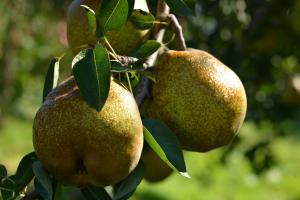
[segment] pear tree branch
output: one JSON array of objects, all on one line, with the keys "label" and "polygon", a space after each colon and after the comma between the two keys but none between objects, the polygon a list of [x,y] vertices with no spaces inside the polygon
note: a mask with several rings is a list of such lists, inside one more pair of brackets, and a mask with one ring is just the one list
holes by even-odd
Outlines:
[{"label": "pear tree branch", "polygon": [[[141,107],[142,103],[145,98],[150,96],[150,80],[146,77],[142,77],[142,78],[136,90],[135,94],[135,98],[138,106]],[[165,17],[170,14],[170,9],[167,5],[163,0],[159,0],[157,9],[156,18],[160,18]],[[154,28],[152,34],[152,38],[158,41],[158,42],[162,42],[165,32],[165,27],[161,24],[157,24]],[[146,62],[147,67],[148,66],[154,66],[155,63],[160,52],[158,50],[157,52],[151,55]]]},{"label": "pear tree branch", "polygon": [[179,49],[177,50],[182,50],[182,51],[186,50],[186,45],[185,40],[183,34],[182,28],[178,20],[174,14],[170,14],[167,16],[167,20],[168,19],[170,23],[170,27],[171,27],[175,35],[176,40],[177,40],[178,47]]}]

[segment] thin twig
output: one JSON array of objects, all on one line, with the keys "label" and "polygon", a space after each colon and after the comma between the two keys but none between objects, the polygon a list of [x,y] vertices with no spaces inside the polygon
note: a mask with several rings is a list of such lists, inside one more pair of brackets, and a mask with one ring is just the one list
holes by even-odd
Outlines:
[{"label": "thin twig", "polygon": [[[150,95],[150,81],[147,77],[143,77],[140,82],[136,90],[135,94],[135,98],[138,106],[141,107],[143,101],[146,97]],[[152,38],[158,41],[158,42],[162,42],[165,32],[165,26],[162,25],[164,24],[156,24],[156,25],[153,30],[152,34]],[[159,0],[157,9],[156,18],[161,18],[170,14],[170,9],[167,5],[163,0]],[[146,66],[154,66],[155,63],[159,54],[159,51],[156,52],[150,56],[146,62]]]},{"label": "thin twig", "polygon": [[182,51],[186,50],[186,45],[182,30],[182,28],[178,20],[174,14],[169,14],[167,17],[170,22],[170,25],[172,29],[175,34],[175,38],[176,38],[178,46],[179,49],[177,50],[182,50]]}]

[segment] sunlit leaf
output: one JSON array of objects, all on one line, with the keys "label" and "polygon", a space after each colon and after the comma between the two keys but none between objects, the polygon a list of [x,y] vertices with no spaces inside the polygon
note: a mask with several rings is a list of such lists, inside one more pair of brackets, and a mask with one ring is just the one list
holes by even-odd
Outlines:
[{"label": "sunlit leaf", "polygon": [[127,21],[128,15],[128,11],[129,7],[127,0],[103,0],[101,6],[101,8],[98,13],[98,17],[101,26],[105,32],[117,29],[125,25]]},{"label": "sunlit leaf", "polygon": [[194,15],[195,0],[165,0],[165,1],[174,13],[180,15],[185,16],[189,16]]},{"label": "sunlit leaf", "polygon": [[142,30],[146,30],[152,28],[155,22],[155,18],[151,13],[143,11],[144,10],[135,10],[132,13],[131,17],[130,15],[130,21],[138,28]]},{"label": "sunlit leaf", "polygon": [[98,45],[93,49],[87,49],[85,57],[83,58],[74,65],[73,70],[74,77],[79,88],[81,94],[87,103],[92,107],[99,111],[101,110],[105,103],[109,93],[110,83],[110,61],[108,53],[106,49],[99,45]]},{"label": "sunlit leaf", "polygon": [[138,50],[133,53],[133,56],[140,58],[146,58],[151,55],[155,52],[161,47],[161,43],[160,43],[155,40],[148,40],[139,47]]}]

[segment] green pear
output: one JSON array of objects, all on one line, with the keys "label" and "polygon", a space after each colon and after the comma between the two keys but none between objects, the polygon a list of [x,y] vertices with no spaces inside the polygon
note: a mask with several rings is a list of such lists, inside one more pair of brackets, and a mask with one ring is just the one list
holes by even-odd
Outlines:
[{"label": "green pear", "polygon": [[171,175],[173,171],[155,152],[151,149],[150,148],[143,151],[141,159],[143,161],[144,165],[144,170],[145,168],[144,175],[144,179],[149,182],[156,183],[154,182],[159,182],[165,179]]},{"label": "green pear", "polygon": [[204,152],[217,148],[230,143],[239,130],[244,120],[246,112],[247,102],[245,91],[242,83],[236,74],[213,56],[203,51],[198,50],[182,51],[174,51],[170,50],[159,57],[155,70],[156,83],[153,85],[152,92],[153,98],[147,107],[148,117],[159,119],[165,122],[173,131],[177,136],[184,150]]},{"label": "green pear", "polygon": [[[69,45],[72,49],[75,55],[76,54],[87,46],[91,46],[95,44],[97,40],[96,37],[96,33],[92,31],[88,24],[88,20],[84,9],[79,5],[87,5],[97,13],[101,7],[102,0],[74,0],[70,5],[67,12],[67,36]],[[149,30],[141,30],[137,28],[129,21],[122,27],[118,30],[110,31],[106,33],[107,38],[109,42],[117,54],[122,55],[129,55],[133,51],[143,42],[148,38],[149,34]],[[139,0],[135,2],[135,9],[141,9],[148,12],[147,4],[145,0]]]},{"label": "green pear", "polygon": [[105,186],[117,183],[126,177],[137,165],[140,159],[143,145],[143,127],[138,108],[134,99],[130,92],[112,80],[108,98],[103,108],[99,112],[89,106],[82,98],[74,78],[69,78],[49,93],[44,103],[35,116],[33,127],[33,145],[38,158],[46,169],[59,181],[65,185],[73,185],[82,187],[91,185],[100,186]]}]

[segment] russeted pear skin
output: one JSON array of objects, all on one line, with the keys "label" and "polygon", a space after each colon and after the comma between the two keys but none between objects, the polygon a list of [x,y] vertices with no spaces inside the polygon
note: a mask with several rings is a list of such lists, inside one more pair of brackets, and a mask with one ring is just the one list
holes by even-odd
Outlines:
[{"label": "russeted pear skin", "polygon": [[83,187],[92,185],[97,186],[105,186],[117,183],[126,177],[137,165],[140,159],[143,145],[143,127],[138,108],[132,95],[124,88],[112,80],[111,83],[109,96],[103,108],[99,112],[89,106],[83,99],[80,93],[73,76],[62,83],[49,93],[44,103],[38,111],[35,117],[33,127],[33,145],[38,158],[46,169],[58,180],[65,185],[71,185]]},{"label": "russeted pear skin", "polygon": [[141,159],[143,161],[144,165],[144,179],[149,182],[154,183],[162,181],[171,175],[173,171],[155,152],[151,149],[146,149],[148,150],[143,151]]},{"label": "russeted pear skin", "polygon": [[[74,53],[77,54],[81,50],[87,45],[91,46],[96,43],[96,37],[95,33],[91,30],[88,24],[88,20],[84,9],[79,5],[85,5],[93,9],[96,13],[100,10],[101,6],[102,0],[74,0],[70,5],[67,12],[67,36],[68,42]],[[125,25],[118,30],[110,31],[106,33],[107,38],[109,42],[114,49],[117,54],[122,55],[128,55],[137,48],[139,44],[148,39],[149,34],[149,30],[140,30],[133,25],[129,20]],[[142,9],[148,12],[148,8],[146,4],[145,0],[138,0],[135,4],[135,9]]]},{"label": "russeted pear skin", "polygon": [[222,146],[230,143],[239,130],[244,120],[246,113],[247,101],[245,91],[242,83],[239,78],[232,70],[208,53],[200,50],[180,51],[174,51],[170,50],[158,58],[158,62],[155,71],[156,82],[153,86],[152,93],[153,98],[148,107],[148,117],[160,119],[166,123],[177,136],[183,148],[190,151],[205,152]]}]

